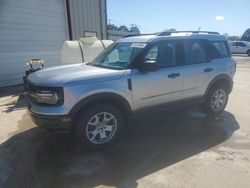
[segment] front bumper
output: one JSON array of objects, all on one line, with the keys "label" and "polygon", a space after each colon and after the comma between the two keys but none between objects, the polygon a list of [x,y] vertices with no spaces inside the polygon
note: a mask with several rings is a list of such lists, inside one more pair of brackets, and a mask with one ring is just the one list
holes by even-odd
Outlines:
[{"label": "front bumper", "polygon": [[53,131],[65,132],[69,132],[71,130],[72,124],[72,119],[74,119],[70,116],[66,115],[61,116],[63,115],[58,116],[52,115],[45,115],[37,114],[33,112],[30,111],[30,113],[32,120],[37,126]]},{"label": "front bumper", "polygon": [[27,107],[28,108],[32,121],[38,126],[52,131],[65,132],[69,132],[71,129],[73,120],[73,116],[71,115],[45,115],[36,113],[31,111],[31,103],[26,97]]}]

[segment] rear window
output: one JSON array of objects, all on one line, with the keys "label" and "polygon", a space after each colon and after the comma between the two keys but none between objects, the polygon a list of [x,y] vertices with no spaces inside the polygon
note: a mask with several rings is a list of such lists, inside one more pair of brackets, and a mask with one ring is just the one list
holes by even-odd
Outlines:
[{"label": "rear window", "polygon": [[217,42],[212,42],[213,45],[218,53],[216,53],[219,59],[220,58],[229,57],[230,55],[227,44],[225,43],[227,42],[221,41],[215,41]]}]

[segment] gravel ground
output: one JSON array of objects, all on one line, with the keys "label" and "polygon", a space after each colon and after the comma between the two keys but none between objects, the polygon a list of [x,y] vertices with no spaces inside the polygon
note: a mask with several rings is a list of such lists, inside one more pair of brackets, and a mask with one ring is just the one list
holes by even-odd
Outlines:
[{"label": "gravel ground", "polygon": [[199,188],[203,187],[232,188],[238,187],[243,188],[250,188],[250,58],[243,56],[235,56],[237,63],[237,70],[234,88],[230,96],[229,102],[225,112],[215,119],[208,118],[196,108],[186,109],[166,115],[162,113],[156,116],[145,119],[137,120],[129,125],[123,136],[117,144],[100,151],[89,151],[76,144],[70,135],[64,134],[52,134],[36,127],[31,121],[26,110],[23,95],[3,95],[0,99],[0,187],[37,188],[54,188],[117,187],[126,187],[130,188],[137,187],[176,187]]}]

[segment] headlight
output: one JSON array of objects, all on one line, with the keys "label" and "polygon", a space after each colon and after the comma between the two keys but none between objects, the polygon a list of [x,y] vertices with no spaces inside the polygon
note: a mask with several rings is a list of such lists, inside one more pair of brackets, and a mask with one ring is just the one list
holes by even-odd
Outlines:
[{"label": "headlight", "polygon": [[34,103],[44,105],[59,105],[63,104],[63,89],[61,88],[36,88],[36,91],[30,92],[28,92],[28,94],[30,97],[30,98]]},{"label": "headlight", "polygon": [[49,104],[57,104],[59,100],[58,94],[56,92],[48,91],[41,91],[37,93],[36,92],[37,101],[38,103]]}]

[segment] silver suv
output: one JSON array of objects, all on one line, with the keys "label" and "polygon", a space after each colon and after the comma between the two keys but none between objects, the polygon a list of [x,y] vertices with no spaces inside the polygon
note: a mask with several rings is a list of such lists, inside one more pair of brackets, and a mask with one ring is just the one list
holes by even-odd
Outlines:
[{"label": "silver suv", "polygon": [[55,67],[41,70],[29,75],[27,81],[27,102],[33,121],[39,126],[49,130],[72,131],[80,143],[93,147],[100,147],[108,145],[116,140],[125,124],[131,118],[151,113],[183,106],[191,103],[201,106],[202,110],[211,115],[217,115],[225,109],[233,84],[233,79],[236,69],[236,64],[229,51],[228,43],[225,37],[214,32],[186,32],[166,32],[155,35],[147,35],[126,37],[113,44],[100,54],[93,62]]}]

